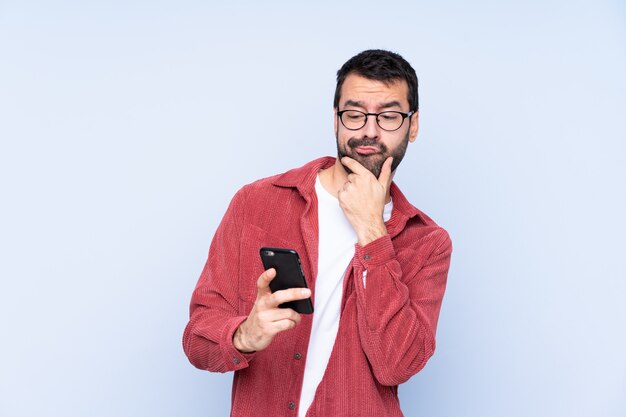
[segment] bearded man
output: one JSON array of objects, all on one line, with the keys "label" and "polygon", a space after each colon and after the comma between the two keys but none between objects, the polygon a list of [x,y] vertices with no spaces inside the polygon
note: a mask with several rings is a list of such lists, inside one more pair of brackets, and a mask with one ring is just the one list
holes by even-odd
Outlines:
[{"label": "bearded man", "polygon": [[[452,248],[448,233],[407,201],[392,179],[410,143],[415,141],[418,131],[418,81],[414,68],[398,54],[381,50],[367,50],[349,59],[338,72],[334,103],[334,121],[338,158],[324,157],[287,172],[246,185],[236,193],[213,239],[207,261],[191,299],[190,319],[183,336],[183,348],[193,366],[215,372],[234,371],[231,416],[401,417],[397,387],[422,369],[434,352],[436,327],[447,278]],[[271,292],[268,284],[276,277],[275,269],[264,270],[258,254],[261,247],[294,248],[300,255],[308,289],[292,288]],[[300,314],[290,308],[280,308],[280,304],[311,297],[314,307],[314,314]]]}]

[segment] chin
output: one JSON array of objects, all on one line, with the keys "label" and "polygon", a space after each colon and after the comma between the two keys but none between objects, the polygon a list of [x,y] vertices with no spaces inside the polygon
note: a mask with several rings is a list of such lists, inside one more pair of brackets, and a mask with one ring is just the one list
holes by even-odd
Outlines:
[{"label": "chin", "polygon": [[[339,158],[346,156],[350,157],[358,162],[369,171],[377,178],[379,177],[382,169],[382,165],[388,156],[378,154],[370,156],[363,156],[357,153],[352,153],[346,154],[340,153]],[[344,168],[348,174],[353,173],[350,169],[344,165]]]}]

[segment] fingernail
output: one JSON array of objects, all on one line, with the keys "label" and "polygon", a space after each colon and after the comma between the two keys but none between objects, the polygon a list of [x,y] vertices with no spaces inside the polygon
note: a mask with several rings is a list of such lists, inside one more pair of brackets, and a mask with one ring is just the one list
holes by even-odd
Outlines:
[{"label": "fingernail", "polygon": [[305,289],[301,289],[301,292],[300,290],[302,296],[310,296],[311,292],[310,289],[304,288]]}]

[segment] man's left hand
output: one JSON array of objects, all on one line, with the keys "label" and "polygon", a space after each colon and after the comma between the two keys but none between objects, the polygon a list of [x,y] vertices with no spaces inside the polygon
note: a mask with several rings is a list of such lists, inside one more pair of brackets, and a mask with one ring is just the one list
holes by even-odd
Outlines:
[{"label": "man's left hand", "polygon": [[383,212],[392,178],[391,169],[392,157],[387,158],[383,164],[379,178],[375,177],[370,171],[354,159],[347,157],[342,157],[341,163],[352,171],[348,176],[348,180],[338,192],[338,198],[340,205],[356,233],[359,245],[363,246],[387,234],[387,230],[383,218]]}]

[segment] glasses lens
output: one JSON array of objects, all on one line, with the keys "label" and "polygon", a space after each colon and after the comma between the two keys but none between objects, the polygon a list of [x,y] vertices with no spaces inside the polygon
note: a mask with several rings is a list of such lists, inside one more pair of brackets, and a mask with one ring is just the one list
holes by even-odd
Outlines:
[{"label": "glasses lens", "polygon": [[399,129],[402,124],[404,119],[401,113],[391,111],[389,112],[383,112],[378,115],[377,120],[378,124],[382,129],[391,131]]},{"label": "glasses lens", "polygon": [[366,121],[366,115],[362,112],[354,110],[346,110],[341,115],[341,120],[345,127],[349,129],[356,130],[360,129],[365,125]]}]

